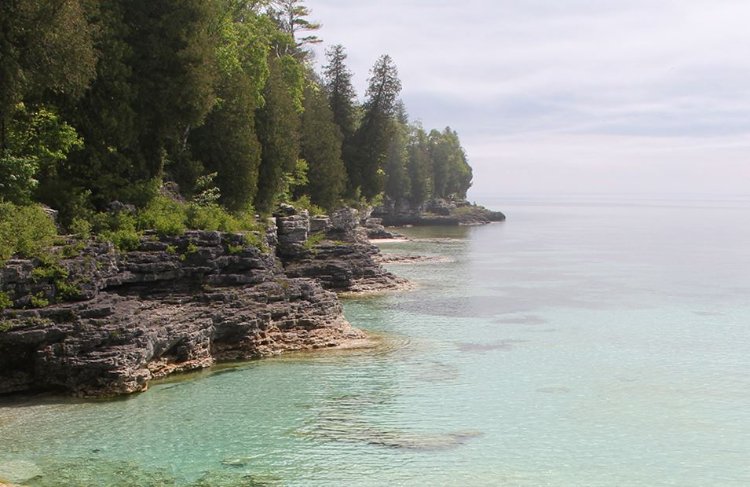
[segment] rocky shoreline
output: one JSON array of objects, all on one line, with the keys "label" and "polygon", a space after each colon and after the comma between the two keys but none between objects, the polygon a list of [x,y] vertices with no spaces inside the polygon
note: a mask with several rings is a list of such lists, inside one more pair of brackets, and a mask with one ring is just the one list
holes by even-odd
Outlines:
[{"label": "rocky shoreline", "polygon": [[[474,204],[462,199],[437,199],[429,200],[418,206],[414,206],[406,202],[385,201],[383,205],[375,208],[372,214],[377,220],[371,219],[373,225],[380,224],[380,229],[384,225],[389,227],[408,226],[444,226],[483,225],[488,223],[505,221],[506,217],[502,212],[490,210],[482,206]],[[388,238],[388,232],[382,233],[374,230],[371,234],[371,238]]]},{"label": "rocky shoreline", "polygon": [[336,293],[379,292],[404,288],[408,283],[383,269],[376,259],[379,250],[369,242],[357,211],[345,208],[327,217],[311,217],[286,206],[270,223],[260,248],[249,244],[244,235],[193,230],[175,238],[146,234],[135,251],[119,252],[111,244],[91,242],[72,244],[54,249],[58,257],[52,261],[10,260],[0,270],[0,291],[11,300],[11,306],[0,313],[0,394],[47,391],[86,397],[107,397],[145,391],[151,381],[175,373],[208,367],[218,362],[252,359],[298,350],[360,345],[367,336],[347,323]]}]

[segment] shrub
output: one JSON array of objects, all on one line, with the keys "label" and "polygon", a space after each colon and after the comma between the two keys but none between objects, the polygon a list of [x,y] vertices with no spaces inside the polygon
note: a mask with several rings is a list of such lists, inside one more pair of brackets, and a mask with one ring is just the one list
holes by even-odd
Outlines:
[{"label": "shrub", "polygon": [[30,303],[32,307],[36,308],[40,308],[45,307],[49,305],[49,301],[45,296],[43,292],[40,292],[36,295],[32,295],[30,299]]},{"label": "shrub", "polygon": [[25,257],[36,257],[45,253],[54,243],[57,233],[54,223],[47,213],[39,205],[17,206],[11,203],[0,203],[0,264],[16,254]]},{"label": "shrub", "polygon": [[135,250],[140,246],[140,235],[136,228],[136,219],[132,214],[125,212],[120,212],[116,213],[99,213],[94,216],[92,223],[93,230],[103,240],[112,242],[117,248],[124,251]]},{"label": "shrub", "polygon": [[326,214],[326,211],[322,208],[312,203],[309,196],[304,195],[299,198],[291,202],[290,204],[299,210],[307,210],[311,216],[322,215]]},{"label": "shrub", "polygon": [[4,292],[0,292],[0,311],[13,307],[14,303],[13,301],[8,294]]},{"label": "shrub", "polygon": [[192,204],[188,207],[187,214],[187,226],[192,229],[214,231],[220,230],[227,231],[227,227],[231,225],[231,215],[224,210],[220,206],[213,204],[204,205]]},{"label": "shrub", "polygon": [[165,196],[157,196],[150,202],[146,208],[139,212],[137,220],[137,227],[141,230],[154,229],[160,236],[176,236],[184,233],[187,228],[186,223],[187,218],[186,205],[182,203]]},{"label": "shrub", "polygon": [[82,218],[74,217],[69,227],[70,232],[83,239],[87,239],[91,237],[92,226],[90,222]]}]

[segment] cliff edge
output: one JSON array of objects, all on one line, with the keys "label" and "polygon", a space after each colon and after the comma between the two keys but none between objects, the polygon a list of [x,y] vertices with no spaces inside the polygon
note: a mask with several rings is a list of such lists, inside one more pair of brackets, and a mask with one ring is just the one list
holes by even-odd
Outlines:
[{"label": "cliff edge", "polygon": [[[126,394],[146,390],[150,381],[173,373],[208,367],[217,362],[252,359],[295,350],[309,350],[357,343],[367,336],[347,323],[334,290],[343,292],[395,288],[404,281],[385,271],[372,257],[378,250],[357,237],[356,213],[334,215],[323,228],[311,229],[309,215],[295,212],[273,218],[261,249],[248,244],[244,235],[193,230],[175,238],[146,234],[135,251],[119,252],[109,243],[83,242],[55,248],[51,259],[9,260],[0,270],[0,290],[10,305],[0,315],[0,394],[49,390],[89,397]],[[343,240],[329,240],[339,235]]]}]

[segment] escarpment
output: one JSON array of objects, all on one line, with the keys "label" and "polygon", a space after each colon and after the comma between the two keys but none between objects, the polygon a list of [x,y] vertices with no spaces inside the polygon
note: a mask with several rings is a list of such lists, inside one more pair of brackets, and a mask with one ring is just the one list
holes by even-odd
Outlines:
[{"label": "escarpment", "polygon": [[348,210],[328,217],[311,218],[288,208],[273,220],[266,235],[254,235],[261,244],[253,247],[242,234],[196,231],[173,237],[145,234],[135,251],[119,252],[109,243],[90,242],[58,247],[48,260],[9,260],[0,270],[0,291],[12,305],[0,315],[0,394],[48,390],[89,397],[126,394],[146,390],[150,381],[173,373],[208,367],[217,362],[258,358],[289,351],[334,347],[363,341],[367,336],[347,323],[335,291],[367,291],[396,288],[405,282],[384,270],[372,257],[378,251],[363,238],[356,213]]}]

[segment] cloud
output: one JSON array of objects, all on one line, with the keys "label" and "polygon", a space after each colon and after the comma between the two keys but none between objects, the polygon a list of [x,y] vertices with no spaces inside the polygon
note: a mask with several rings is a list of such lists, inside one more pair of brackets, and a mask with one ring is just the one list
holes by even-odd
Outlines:
[{"label": "cloud", "polygon": [[[359,92],[363,92],[369,67],[381,53],[390,53],[398,65],[404,88],[403,96],[412,117],[422,120],[427,127],[450,125],[461,133],[476,172],[486,181],[501,173],[510,178],[508,185],[541,191],[540,174],[561,171],[562,183],[577,184],[571,179],[588,177],[578,169],[565,176],[567,167],[577,167],[575,147],[590,143],[590,156],[633,173],[649,173],[654,189],[683,189],[692,184],[695,191],[719,191],[739,189],[733,181],[747,174],[741,166],[741,153],[728,151],[727,146],[746,148],[750,126],[750,60],[744,47],[750,45],[750,31],[745,24],[750,15],[750,2],[735,0],[566,0],[498,0],[433,1],[419,0],[381,0],[377,2],[354,2],[343,0],[308,0],[315,18],[323,22],[322,36],[327,42],[346,45]],[[676,184],[670,176],[689,160],[692,167],[712,173],[711,182],[687,178]],[[495,164],[481,162],[488,147],[495,147],[502,140]],[[521,164],[525,171],[503,171],[503,164]],[[657,160],[672,171],[650,172]],[[513,153],[513,161],[502,156]],[[635,154],[629,148],[641,147]]]}]

